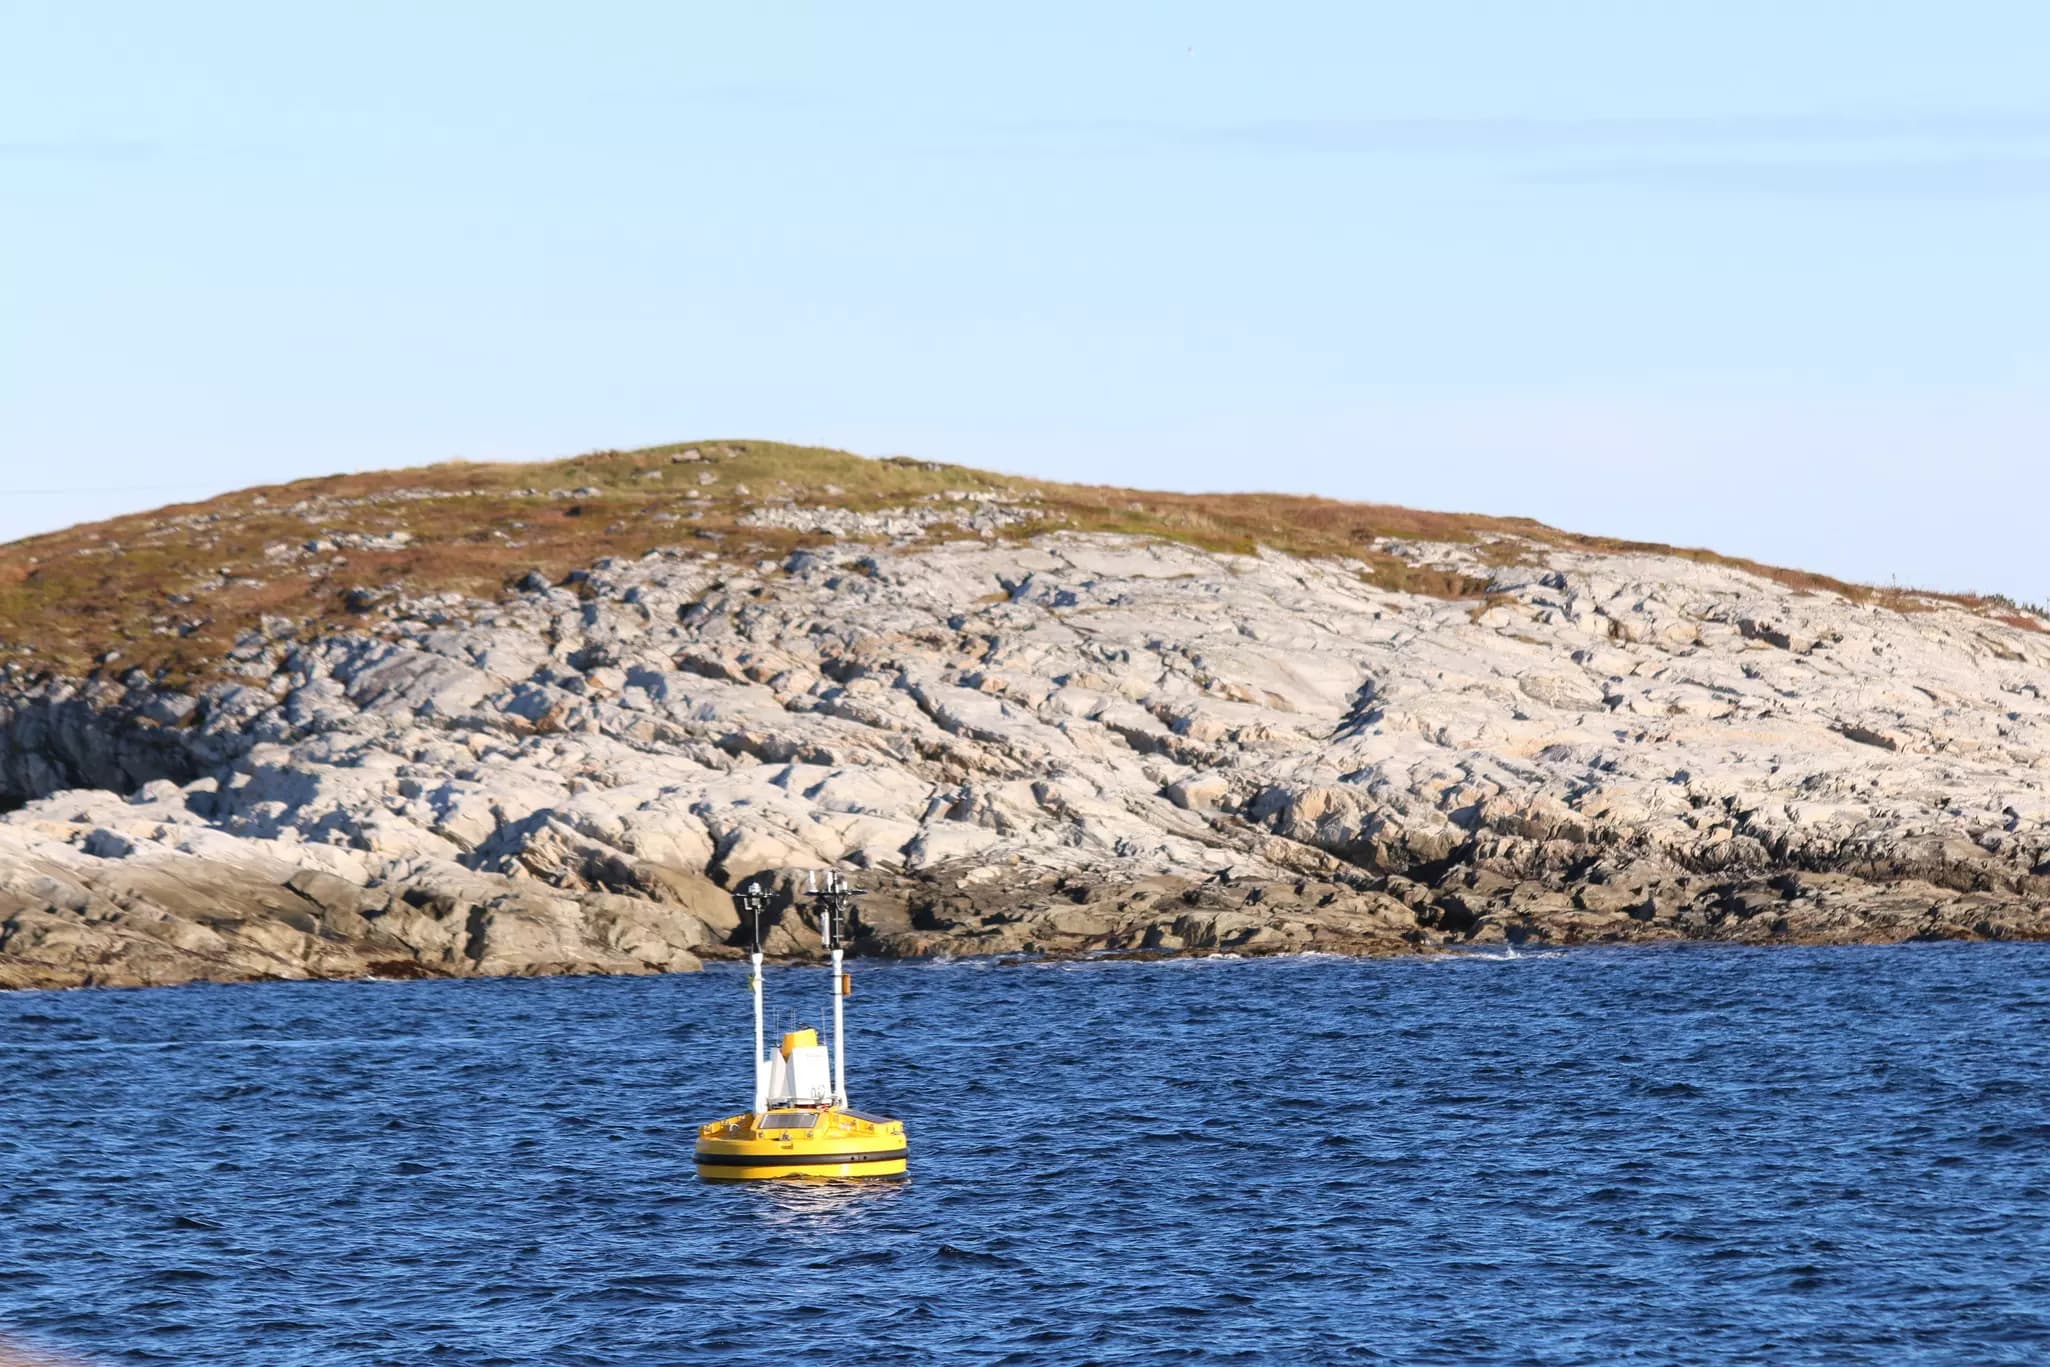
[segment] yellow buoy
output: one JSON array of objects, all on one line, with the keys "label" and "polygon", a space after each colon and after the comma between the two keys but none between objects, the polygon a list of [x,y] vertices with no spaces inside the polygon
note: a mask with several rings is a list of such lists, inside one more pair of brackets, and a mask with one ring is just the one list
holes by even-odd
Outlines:
[{"label": "yellow buoy", "polygon": [[750,986],[754,1005],[755,1081],[752,1110],[701,1126],[695,1146],[696,1170],[704,1180],[895,1177],[908,1171],[908,1141],[902,1121],[850,1109],[845,1088],[844,998],[851,994],[851,976],[842,971],[843,949],[852,894],[839,876],[828,871],[822,888],[808,878],[808,890],[815,898],[822,940],[831,953],[834,1034],[830,1051],[820,1043],[816,1029],[803,1028],[784,1033],[775,1051],[764,1050],[762,968],[759,921],[765,899],[759,883],[751,883],[739,896],[743,912],[751,915],[754,932]]}]

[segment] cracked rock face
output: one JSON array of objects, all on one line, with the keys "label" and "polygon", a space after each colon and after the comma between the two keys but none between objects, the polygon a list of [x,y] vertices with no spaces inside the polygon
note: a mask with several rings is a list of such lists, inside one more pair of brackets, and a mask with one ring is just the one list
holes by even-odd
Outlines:
[{"label": "cracked rock face", "polygon": [[[1390,952],[1460,942],[1698,937],[1802,941],[2039,935],[2050,922],[2050,636],[1933,601],[1907,614],[1672,556],[1524,550],[1540,563],[1490,569],[1470,546],[1385,545],[1376,549],[1492,581],[1485,600],[1454,602],[1374,588],[1358,564],[1216,554],[1162,541],[1063,532],[1016,541],[1031,511],[974,501],[942,510],[972,541],[812,550],[743,568],[688,550],[596,565],[556,588],[532,578],[504,602],[394,600],[352,634],[299,643],[284,622],[246,636],[231,660],[238,680],[190,698],[123,683],[10,685],[0,695],[0,790],[23,805],[0,820],[0,982],[23,985],[229,977],[680,970],[735,950],[740,931],[726,890],[760,875],[781,888],[769,947],[802,955],[817,941],[787,905],[790,872],[837,865],[866,887],[861,948],[887,954],[1092,950]],[[775,515],[849,535],[922,533],[941,513],[783,509]]]}]

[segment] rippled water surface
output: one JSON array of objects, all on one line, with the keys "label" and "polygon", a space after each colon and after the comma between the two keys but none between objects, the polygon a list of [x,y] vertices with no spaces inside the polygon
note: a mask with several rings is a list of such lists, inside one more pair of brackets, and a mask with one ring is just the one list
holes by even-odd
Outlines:
[{"label": "rippled water surface", "polygon": [[[906,1183],[706,1186],[692,1176],[692,1126],[746,1104],[745,971],[656,979],[272,985],[0,996],[0,1329],[102,1364],[671,1364],[705,1360],[874,1362],[1967,1363],[2050,1361],[2050,945],[1831,950],[1672,949],[1427,960],[885,965],[858,972],[849,1067],[855,1102],[908,1120],[913,1174]],[[822,971],[771,970],[771,1003],[797,1009],[825,1001]]]}]

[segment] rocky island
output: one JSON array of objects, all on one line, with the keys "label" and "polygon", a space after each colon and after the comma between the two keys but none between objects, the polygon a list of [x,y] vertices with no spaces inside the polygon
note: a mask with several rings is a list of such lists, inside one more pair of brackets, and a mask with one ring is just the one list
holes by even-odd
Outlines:
[{"label": "rocky island", "polygon": [[792,872],[838,866],[862,885],[859,952],[891,956],[1101,952],[1398,953],[1466,945],[1707,939],[1781,943],[2045,937],[2050,921],[2050,620],[2003,599],[1866,588],[1713,555],[1569,534],[1531,522],[1272,496],[1189,496],[1059,485],[921,462],[729,440],[534,465],[466,465],[302,481],[0,546],[0,986],[43,987],[272,978],[682,971],[738,952],[730,889],[758,877],[779,889],[770,950],[802,957],[818,942],[789,906]]}]

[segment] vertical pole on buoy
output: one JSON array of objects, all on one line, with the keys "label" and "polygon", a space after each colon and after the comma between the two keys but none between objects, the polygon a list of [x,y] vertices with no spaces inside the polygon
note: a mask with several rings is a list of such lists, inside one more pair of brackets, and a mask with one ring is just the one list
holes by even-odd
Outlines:
[{"label": "vertical pole on buoy", "polygon": [[755,885],[749,889],[748,898],[752,915],[751,985],[754,1035],[753,1059],[754,1075],[753,1110],[756,1115],[767,1111],[767,1081],[765,1057],[764,1020],[763,955],[761,947],[759,921],[761,896],[759,886]]},{"label": "vertical pole on buoy", "polygon": [[[831,947],[833,1010],[834,1090],[835,1104],[843,1108],[848,1104],[844,1078],[844,989],[842,936],[839,932],[844,928],[836,925]],[[845,886],[834,872],[828,871],[827,876],[829,888],[838,882],[835,896],[830,899],[830,918],[838,922],[841,912],[840,895],[844,895]]]}]

